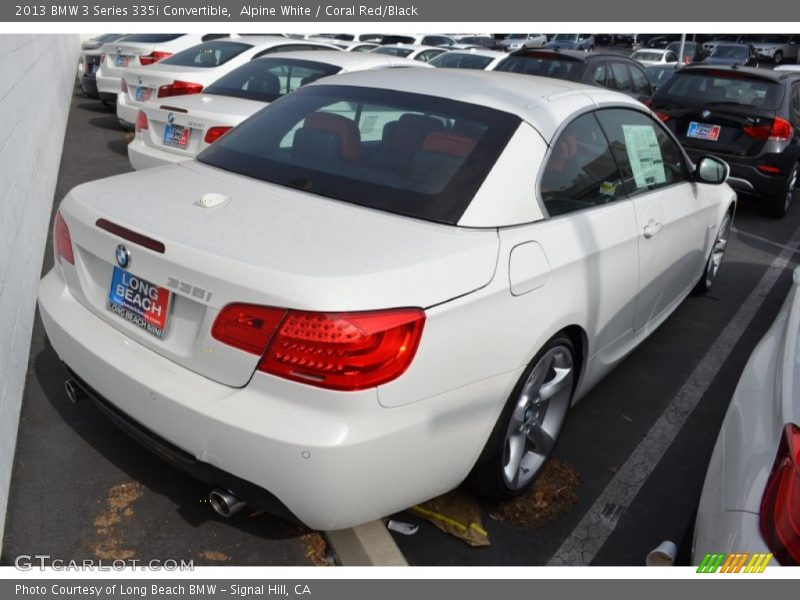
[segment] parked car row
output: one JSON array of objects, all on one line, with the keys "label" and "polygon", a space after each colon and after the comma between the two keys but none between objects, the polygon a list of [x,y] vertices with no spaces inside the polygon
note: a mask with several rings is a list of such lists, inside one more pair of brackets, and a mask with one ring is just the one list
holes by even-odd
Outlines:
[{"label": "parked car row", "polygon": [[[128,156],[139,171],[77,186],[61,202],[54,225],[55,267],[40,281],[39,308],[51,345],[67,366],[70,394],[90,397],[123,429],[208,484],[211,507],[225,517],[246,505],[300,520],[315,529],[339,529],[385,516],[465,483],[487,500],[511,499],[529,488],[553,449],[569,409],[672,313],[690,292],[707,293],[717,279],[731,232],[737,191],[760,196],[773,216],[787,214],[797,182],[800,72],[704,63],[667,70],[654,91],[641,63],[617,54],[566,47],[521,48],[509,53],[473,48],[442,49],[426,62],[385,51],[423,44],[386,44],[367,52],[346,52],[330,37],[231,36],[202,41],[154,60],[158,49],[117,40],[113,59],[104,51],[102,77],[118,76],[118,117],[136,128]],[[787,411],[766,426],[757,482],[764,491],[761,532],[782,565],[799,560],[791,492],[798,482],[797,432],[784,423],[793,414]],[[699,522],[698,548],[707,546],[723,517],[707,515]],[[719,511],[713,477],[702,510]],[[770,449],[778,448],[771,477],[764,477]]]}]

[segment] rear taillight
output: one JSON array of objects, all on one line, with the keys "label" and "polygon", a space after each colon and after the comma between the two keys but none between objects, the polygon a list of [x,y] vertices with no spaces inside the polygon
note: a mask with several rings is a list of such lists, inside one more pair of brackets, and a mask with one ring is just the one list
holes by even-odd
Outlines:
[{"label": "rear taillight", "polygon": [[148,55],[140,55],[139,58],[140,64],[144,66],[150,65],[160,61],[172,55],[173,54],[169,52],[155,51]]},{"label": "rear taillight", "polygon": [[672,117],[668,114],[660,111],[654,110],[654,114],[663,122],[667,122]]},{"label": "rear taillight", "polygon": [[127,83],[125,79],[121,79],[121,92],[126,93],[128,93],[128,87]]},{"label": "rear taillight", "polygon": [[177,80],[170,84],[159,87],[157,97],[161,98],[185,95],[196,94],[201,92],[203,88],[201,84]]},{"label": "rear taillight", "polygon": [[53,235],[56,251],[56,255],[60,262],[63,259],[69,263],[74,265],[74,256],[70,233],[68,228],[59,210],[56,214]]},{"label": "rear taillight", "polygon": [[744,133],[755,139],[763,141],[789,141],[793,134],[793,129],[791,123],[779,117],[775,117],[772,123],[763,125],[754,126],[747,126],[743,127]]},{"label": "rear taillight", "polygon": [[135,128],[136,132],[149,129],[149,124],[148,119],[144,111],[140,109],[137,115],[136,123],[135,124]]},{"label": "rear taillight", "polygon": [[352,391],[378,386],[399,377],[409,366],[417,350],[425,319],[424,310],[411,308],[349,313],[320,313],[279,309],[234,303],[222,309],[212,328],[212,334],[215,339],[254,354],[262,355],[258,370],[280,377],[324,388],[346,391]]},{"label": "rear taillight", "polygon": [[761,532],[765,542],[776,558],[783,565],[800,565],[800,428],[792,423],[785,425],[773,467],[766,485],[760,508],[760,520]]},{"label": "rear taillight", "polygon": [[779,167],[765,164],[759,164],[755,167],[760,171],[770,174],[780,174],[781,170]]},{"label": "rear taillight", "polygon": [[248,304],[230,304],[223,309],[215,320],[211,333],[214,338],[224,343],[256,355],[262,355],[276,328],[286,313],[287,310]]},{"label": "rear taillight", "polygon": [[205,142],[210,144],[214,142],[228,132],[233,127],[227,126],[216,126],[208,129],[205,135],[204,140]]}]

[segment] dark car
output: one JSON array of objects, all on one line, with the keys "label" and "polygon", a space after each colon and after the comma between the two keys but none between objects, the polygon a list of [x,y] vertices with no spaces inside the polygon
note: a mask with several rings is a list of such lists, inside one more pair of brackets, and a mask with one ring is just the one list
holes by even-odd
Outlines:
[{"label": "dark car", "polygon": [[695,160],[710,153],[727,161],[731,169],[730,185],[740,192],[759,198],[770,215],[780,219],[788,211],[797,184],[800,153],[798,130],[800,126],[800,73],[733,66],[708,66],[701,63],[681,68],[654,93],[650,106],[682,143],[691,158]]},{"label": "dark car", "polygon": [[680,43],[681,34],[663,34],[659,35],[640,34],[637,39],[641,48],[655,48],[666,49],[669,44],[676,41]]},{"label": "dark car", "polygon": [[523,50],[511,54],[496,66],[495,71],[502,71],[549,77],[584,83],[622,92],[640,100],[646,100],[653,91],[642,66],[632,59],[616,54],[601,52],[588,53],[581,51],[551,49]]},{"label": "dark car", "polygon": [[576,50],[593,51],[595,47],[595,39],[593,34],[584,33],[578,34],[556,34],[544,47],[549,49]]},{"label": "dark car", "polygon": [[[701,60],[705,57],[701,44],[693,41],[685,41],[683,51],[683,59],[681,62],[684,64],[689,64]],[[669,43],[665,48],[680,56],[681,43],[680,40]]]},{"label": "dark car", "polygon": [[83,42],[81,48],[80,62],[83,67],[81,73],[78,83],[84,96],[95,98],[99,98],[96,82],[96,72],[99,67],[101,60],[100,48],[103,44],[112,42],[122,38],[126,34],[104,34]]},{"label": "dark car", "polygon": [[701,61],[707,65],[727,65],[754,66],[758,66],[758,58],[755,48],[752,44],[734,43],[719,43],[714,46],[709,55]]},{"label": "dark car", "polygon": [[679,64],[673,63],[674,64],[656,65],[645,67],[645,74],[652,87],[654,92],[670,78],[676,71]]}]

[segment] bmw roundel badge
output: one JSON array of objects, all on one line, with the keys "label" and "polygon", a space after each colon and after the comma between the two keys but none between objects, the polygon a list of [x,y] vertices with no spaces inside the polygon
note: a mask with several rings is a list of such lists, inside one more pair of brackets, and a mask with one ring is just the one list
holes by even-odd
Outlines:
[{"label": "bmw roundel badge", "polygon": [[706,109],[707,110],[703,110],[701,114],[702,118],[706,119],[710,117],[711,113],[711,111]]},{"label": "bmw roundel badge", "polygon": [[167,121],[169,125],[172,125],[174,121],[174,115],[173,113],[169,113],[167,117]]},{"label": "bmw roundel badge", "polygon": [[117,263],[122,269],[127,269],[130,264],[131,260],[131,252],[123,245],[121,244],[116,247],[115,255]]}]

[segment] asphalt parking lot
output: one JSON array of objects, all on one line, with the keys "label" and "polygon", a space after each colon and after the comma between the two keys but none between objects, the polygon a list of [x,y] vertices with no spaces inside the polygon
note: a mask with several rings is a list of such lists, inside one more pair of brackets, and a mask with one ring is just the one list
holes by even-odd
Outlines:
[{"label": "asphalt parking lot", "polygon": [[[553,496],[570,498],[552,519],[535,527],[520,524],[502,507],[481,505],[482,520],[492,544],[474,549],[407,511],[393,517],[420,526],[415,535],[392,534],[403,554],[411,565],[534,565],[557,564],[642,565],[648,551],[666,538],[679,542],[687,539],[713,444],[738,377],[754,346],[771,324],[791,284],[791,271],[799,245],[800,208],[796,206],[781,222],[763,216],[755,202],[740,202],[732,236],[720,275],[710,296],[690,296],[673,315],[571,412],[554,456],[573,477],[568,491],[549,489],[529,502],[553,503]],[[46,554],[60,559],[115,558],[194,560],[196,565],[292,565],[325,564],[333,560],[319,535],[271,517],[244,511],[226,521],[214,515],[206,501],[207,488],[177,471],[116,430],[90,403],[69,404],[63,391],[64,373],[37,319],[21,419],[1,562],[9,565],[18,554]],[[76,184],[129,170],[124,133],[118,128],[114,110],[78,96],[73,99],[55,202]],[[48,250],[42,272],[51,268],[53,258]],[[650,431],[670,433],[665,443]],[[686,420],[676,408],[676,398],[682,402]]]}]

